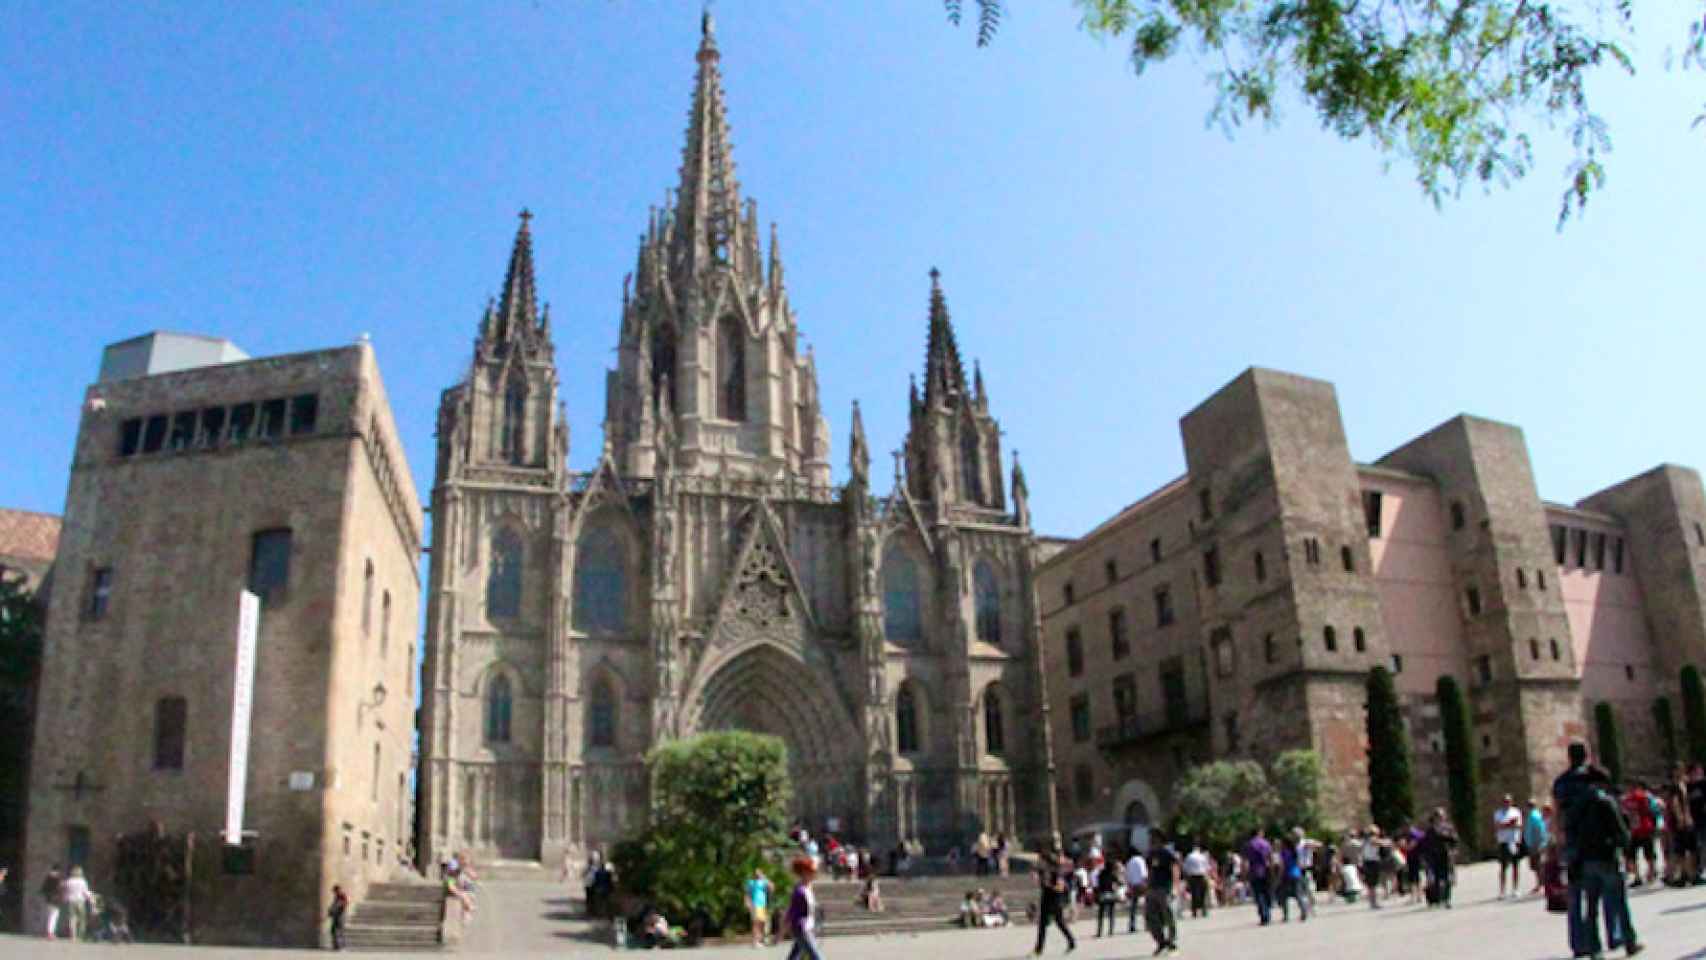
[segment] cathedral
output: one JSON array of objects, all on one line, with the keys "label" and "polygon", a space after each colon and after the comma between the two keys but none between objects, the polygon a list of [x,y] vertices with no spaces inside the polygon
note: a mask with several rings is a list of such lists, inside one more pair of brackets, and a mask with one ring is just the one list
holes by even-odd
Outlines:
[{"label": "cathedral", "polygon": [[912,385],[908,434],[889,483],[875,478],[859,410],[852,408],[846,485],[834,485],[814,358],[801,348],[773,224],[765,250],[754,204],[742,199],[732,160],[713,23],[705,17],[679,185],[648,218],[633,273],[624,281],[616,367],[607,371],[602,449],[593,471],[572,474],[549,315],[537,306],[529,215],[523,212],[500,297],[483,314],[466,378],[443,393],[438,419],[421,735],[419,844],[428,861],[460,849],[487,859],[548,861],[608,846],[642,826],[649,803],[646,751],[665,740],[723,728],[775,734],[787,744],[798,820],[877,847],[916,837],[933,851],[988,830],[1031,839],[1056,827],[1034,576],[1039,557],[1018,461],[1005,483],[999,433],[980,372],[966,375],[938,274],[929,275],[923,380]]}]

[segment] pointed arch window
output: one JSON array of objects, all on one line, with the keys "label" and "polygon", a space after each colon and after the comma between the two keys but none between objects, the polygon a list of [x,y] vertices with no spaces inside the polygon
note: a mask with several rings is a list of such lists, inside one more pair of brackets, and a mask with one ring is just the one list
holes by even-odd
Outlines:
[{"label": "pointed arch window", "polygon": [[1004,753],[1005,747],[1002,702],[998,685],[992,684],[985,690],[984,707],[985,744],[987,754],[998,755]]},{"label": "pointed arch window", "polygon": [[745,339],[740,320],[731,315],[723,318],[718,329],[718,414],[723,420],[745,421],[747,417],[746,394]]},{"label": "pointed arch window", "polygon": [[608,525],[594,525],[581,534],[577,548],[574,585],[574,625],[576,629],[589,632],[619,632],[625,628],[626,600],[624,549],[618,536]]},{"label": "pointed arch window", "polygon": [[511,618],[519,616],[521,599],[523,546],[520,536],[512,529],[504,528],[494,533],[486,591],[487,615],[489,619]]},{"label": "pointed arch window", "polygon": [[608,680],[600,679],[594,684],[589,701],[587,724],[588,746],[606,748],[615,747],[615,733],[617,721],[617,705],[614,691]]},{"label": "pointed arch window", "polygon": [[974,568],[974,597],[976,632],[981,641],[999,646],[1002,638],[999,585],[993,570],[988,562],[980,560]]},{"label": "pointed arch window", "polygon": [[962,495],[966,500],[981,504],[984,499],[978,435],[975,429],[968,423],[962,423],[960,434],[960,459]]},{"label": "pointed arch window", "polygon": [[916,694],[910,684],[903,684],[898,691],[896,702],[896,738],[898,751],[903,754],[916,753],[919,749],[918,723]]},{"label": "pointed arch window", "polygon": [[922,641],[922,628],[918,568],[909,552],[897,544],[891,544],[886,551],[883,564],[884,576],[884,632],[887,640],[905,646],[916,646]]},{"label": "pointed arch window", "polygon": [[500,438],[501,456],[514,464],[523,463],[525,457],[524,442],[526,410],[526,397],[524,387],[518,382],[511,384],[506,392]]},{"label": "pointed arch window", "polygon": [[485,740],[489,743],[507,743],[511,741],[512,689],[509,679],[503,675],[497,675],[488,686],[485,708]]}]

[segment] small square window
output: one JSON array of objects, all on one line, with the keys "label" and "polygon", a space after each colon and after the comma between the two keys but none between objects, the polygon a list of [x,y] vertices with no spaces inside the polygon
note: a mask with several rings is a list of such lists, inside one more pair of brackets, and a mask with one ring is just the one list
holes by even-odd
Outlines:
[{"label": "small square window", "polygon": [[142,427],[143,421],[139,418],[130,418],[123,421],[120,428],[119,457],[127,457],[135,455],[141,449]]},{"label": "small square window", "polygon": [[1337,648],[1336,631],[1333,626],[1329,625],[1323,628],[1323,638],[1325,650],[1329,652],[1336,652]]},{"label": "small square window", "polygon": [[146,453],[153,453],[161,450],[165,442],[168,426],[168,418],[164,415],[156,415],[148,418],[145,424],[142,451]]},{"label": "small square window", "polygon": [[93,569],[91,575],[86,613],[87,620],[100,620],[106,617],[109,609],[113,580],[113,570],[110,566]]},{"label": "small square window", "polygon": [[1360,653],[1365,652],[1367,648],[1366,635],[1364,629],[1359,626],[1353,629],[1353,646],[1355,651]]},{"label": "small square window", "polygon": [[306,394],[292,398],[290,410],[290,434],[295,435],[313,433],[317,427],[318,399],[316,394]]}]

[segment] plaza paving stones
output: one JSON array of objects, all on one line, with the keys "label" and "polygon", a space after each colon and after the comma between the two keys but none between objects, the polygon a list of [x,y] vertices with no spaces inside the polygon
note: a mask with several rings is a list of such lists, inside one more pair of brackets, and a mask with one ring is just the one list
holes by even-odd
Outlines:
[{"label": "plaza paving stones", "polygon": [[[1496,901],[1497,874],[1491,863],[1461,869],[1456,908],[1448,912],[1398,903],[1373,912],[1365,904],[1325,906],[1317,919],[1257,927],[1253,906],[1218,909],[1208,919],[1180,920],[1181,958],[1259,957],[1263,960],[1460,960],[1483,957],[1493,960],[1548,960],[1568,957],[1563,915],[1546,913],[1539,896]],[[458,956],[605,956],[613,953],[606,938],[579,919],[578,893],[552,883],[505,883],[488,885]],[[952,928],[932,933],[832,938],[824,941],[825,960],[873,960],[896,957],[950,957],[954,960],[1018,960],[1029,955],[1035,928],[1023,926],[1005,930],[966,931]],[[1706,887],[1677,890],[1659,887],[1631,891],[1633,918],[1652,960],[1706,960]],[[1150,956],[1154,944],[1144,933],[1095,939],[1093,913],[1085,910],[1073,926],[1080,943],[1073,960],[1128,960]],[[303,951],[140,945],[115,949],[141,960],[185,960],[224,957],[258,960],[304,956]],[[113,957],[113,946],[52,944],[40,939],[0,936],[0,959]],[[758,951],[745,944],[706,948],[706,956],[784,958],[787,943]],[[1046,955],[1063,955],[1065,942],[1052,931]],[[396,955],[419,960],[421,953]]]}]

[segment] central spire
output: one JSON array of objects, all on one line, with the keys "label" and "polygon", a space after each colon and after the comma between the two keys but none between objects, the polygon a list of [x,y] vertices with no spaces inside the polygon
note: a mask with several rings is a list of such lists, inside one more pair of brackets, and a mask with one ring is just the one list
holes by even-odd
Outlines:
[{"label": "central spire", "polygon": [[940,284],[940,272],[933,267],[930,272],[931,285],[924,395],[924,403],[928,407],[955,395],[964,393],[965,376],[954,333]]},{"label": "central spire", "polygon": [[519,215],[520,224],[515,238],[498,309],[499,331],[500,339],[507,339],[522,335],[537,325],[538,317],[530,228],[531,212],[524,208]]},{"label": "central spire", "polygon": [[702,17],[702,38],[696,57],[698,68],[683,156],[675,216],[677,259],[695,266],[728,262],[740,219],[739,188],[735,176],[719,66],[720,56],[716,43],[714,22],[708,9]]}]

